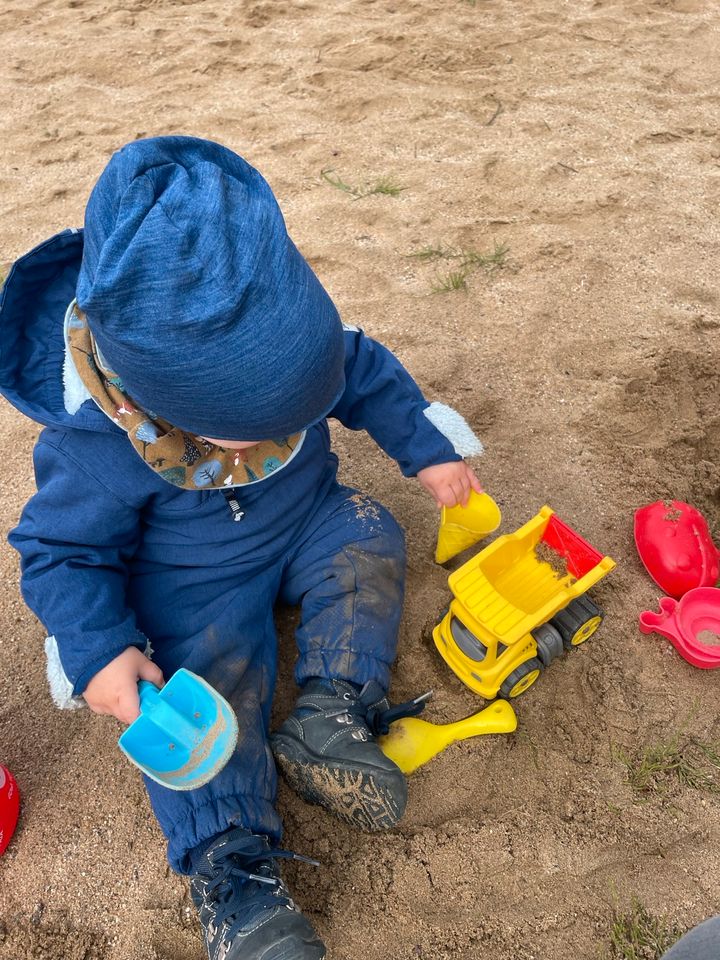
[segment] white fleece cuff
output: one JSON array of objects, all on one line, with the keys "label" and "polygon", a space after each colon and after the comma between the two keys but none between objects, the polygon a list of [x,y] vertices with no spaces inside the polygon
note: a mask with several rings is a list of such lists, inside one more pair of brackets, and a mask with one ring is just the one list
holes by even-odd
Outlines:
[{"label": "white fleece cuff", "polygon": [[74,415],[86,400],[91,399],[91,395],[78,374],[70,349],[67,333],[71,314],[75,304],[75,299],[69,305],[65,314],[64,327],[65,352],[63,366],[63,397],[65,409],[70,415]]},{"label": "white fleece cuff", "polygon": [[[57,642],[55,636],[48,636],[45,641],[45,649],[47,660],[47,677],[53,701],[58,708],[71,710],[81,708],[87,705],[83,696],[73,696],[73,684],[65,674],[60,657]],[[152,658],[153,651],[149,640],[146,640],[145,656]]]},{"label": "white fleece cuff", "polygon": [[469,457],[482,454],[484,449],[482,444],[461,414],[449,406],[438,402],[434,402],[423,411],[428,420],[452,443],[456,453],[462,457]]},{"label": "white fleece cuff", "polygon": [[47,676],[53,701],[59,709],[77,709],[86,705],[84,698],[73,696],[73,685],[64,672],[60,658],[57,643],[54,636],[48,636],[45,641],[45,649],[47,660]]}]

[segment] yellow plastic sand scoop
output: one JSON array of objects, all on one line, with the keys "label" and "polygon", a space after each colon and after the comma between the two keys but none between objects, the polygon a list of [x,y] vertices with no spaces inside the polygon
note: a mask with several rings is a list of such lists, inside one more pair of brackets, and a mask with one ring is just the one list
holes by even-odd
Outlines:
[{"label": "yellow plastic sand scoop", "polygon": [[497,529],[501,521],[501,513],[495,501],[486,493],[481,494],[471,491],[467,506],[443,507],[441,511],[440,524],[435,556],[435,562],[439,564],[445,563],[453,557],[481,540]]},{"label": "yellow plastic sand scoop", "polygon": [[435,724],[413,717],[405,717],[392,723],[388,734],[377,738],[383,752],[406,774],[410,774],[456,741],[484,734],[512,733],[517,727],[517,718],[513,708],[507,700],[498,699],[481,711],[465,719],[450,724]]}]

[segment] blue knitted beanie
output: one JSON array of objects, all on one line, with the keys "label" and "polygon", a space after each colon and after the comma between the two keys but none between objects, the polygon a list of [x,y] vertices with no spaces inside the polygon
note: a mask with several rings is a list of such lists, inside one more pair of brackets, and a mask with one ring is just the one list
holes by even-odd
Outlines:
[{"label": "blue knitted beanie", "polygon": [[332,409],[344,389],[344,354],[342,328],[335,305],[288,236],[284,220],[270,187],[258,172],[232,151],[208,140],[172,136],[134,141],[115,153],[92,191],[86,211],[83,256],[76,299],[108,364],[122,378],[124,389],[141,407],[191,433],[229,440],[265,440],[289,435],[321,419]]}]

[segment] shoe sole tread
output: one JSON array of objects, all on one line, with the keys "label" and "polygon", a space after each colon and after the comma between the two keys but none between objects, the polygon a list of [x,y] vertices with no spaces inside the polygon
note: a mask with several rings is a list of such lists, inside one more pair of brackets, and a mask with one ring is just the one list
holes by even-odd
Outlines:
[{"label": "shoe sole tread", "polygon": [[[403,776],[399,771],[397,777],[390,772],[384,777],[381,771],[375,772],[339,763],[331,764],[297,756],[293,743],[275,736],[273,747],[280,769],[290,786],[306,801],[323,807],[347,823],[369,832],[376,832],[394,827],[400,819],[404,811],[406,796],[406,789]],[[404,794],[402,803],[398,803],[395,795],[399,786]]]}]

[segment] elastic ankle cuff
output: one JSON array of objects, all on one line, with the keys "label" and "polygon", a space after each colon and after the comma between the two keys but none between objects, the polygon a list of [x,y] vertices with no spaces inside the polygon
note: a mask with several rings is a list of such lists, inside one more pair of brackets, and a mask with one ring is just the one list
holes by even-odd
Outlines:
[{"label": "elastic ankle cuff", "polygon": [[208,849],[218,841],[225,831],[222,832],[214,835],[198,844],[196,847],[188,851],[187,856],[189,860],[190,866],[193,873],[199,872],[199,864]]},{"label": "elastic ankle cuff", "polygon": [[308,677],[303,680],[301,684],[301,689],[304,690],[312,683],[315,691],[321,691],[333,694],[337,694],[334,680],[340,680],[353,688],[359,693],[363,685],[341,678],[335,678],[331,679],[324,677]]},{"label": "elastic ankle cuff", "polygon": [[342,679],[360,688],[369,681],[376,680],[384,690],[388,690],[390,685],[390,664],[382,660],[354,650],[336,651],[326,652],[314,649],[301,655],[297,663],[295,671],[296,682],[301,686],[310,678],[320,678],[329,679],[329,674],[335,679]]},{"label": "elastic ankle cuff", "polygon": [[201,846],[209,835],[213,840],[230,829],[240,827],[255,834],[267,836],[274,844],[280,840],[282,829],[280,818],[272,803],[263,797],[238,792],[227,796],[211,797],[176,820],[168,834],[168,858],[171,868],[182,875],[192,873],[191,853]]}]

